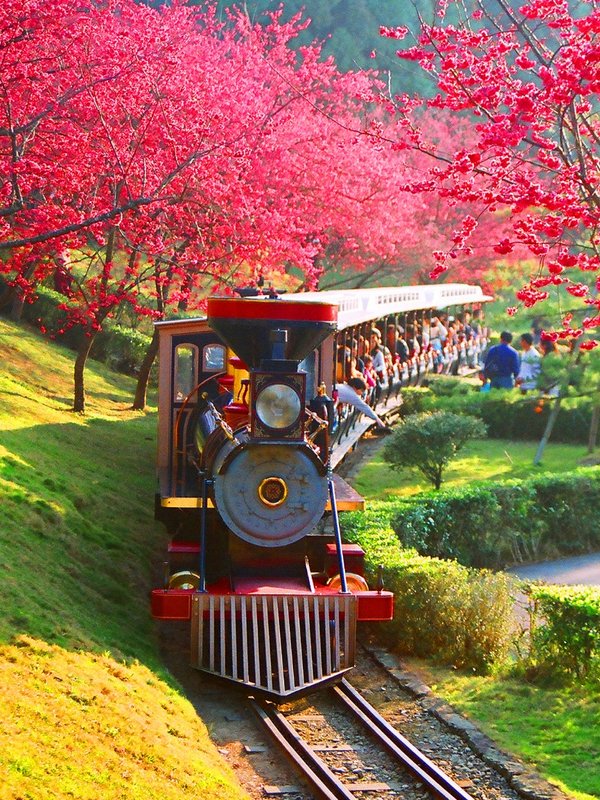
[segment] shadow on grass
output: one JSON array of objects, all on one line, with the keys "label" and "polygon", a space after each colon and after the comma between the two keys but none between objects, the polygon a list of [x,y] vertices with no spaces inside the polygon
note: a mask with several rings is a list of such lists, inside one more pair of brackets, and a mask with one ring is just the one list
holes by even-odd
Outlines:
[{"label": "shadow on grass", "polygon": [[69,648],[111,652],[116,658],[137,659],[155,668],[157,664],[155,627],[149,615],[148,593],[153,562],[161,556],[165,536],[153,518],[155,458],[155,417],[139,416],[116,422],[97,419],[77,423],[47,424],[0,433],[0,443],[8,452],[0,461],[0,495],[3,512],[3,532],[0,541],[0,559],[5,577],[0,589],[3,612],[0,622],[0,641],[6,642],[23,633]]}]

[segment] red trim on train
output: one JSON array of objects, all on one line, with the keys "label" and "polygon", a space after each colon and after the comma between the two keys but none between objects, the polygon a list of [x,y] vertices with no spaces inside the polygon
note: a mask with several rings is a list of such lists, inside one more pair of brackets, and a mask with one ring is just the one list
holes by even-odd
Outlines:
[{"label": "red trim on train", "polygon": [[155,589],[151,591],[151,612],[154,619],[171,620],[191,620],[191,603],[193,590],[174,590]]},{"label": "red trim on train", "polygon": [[[191,620],[191,601],[194,593],[194,589],[154,589],[151,593],[151,613],[154,618],[166,620]],[[388,591],[363,591],[354,593],[358,600],[357,621],[388,621],[393,618],[394,598],[392,593]],[[320,586],[315,588],[318,595],[328,595],[338,594],[338,592],[328,591],[326,587]],[[311,597],[311,593],[301,593]],[[220,596],[228,592],[219,592]],[[276,593],[284,593],[280,590]]]},{"label": "red trim on train", "polygon": [[357,621],[389,621],[393,619],[394,609],[394,596],[392,592],[386,591],[365,591],[356,593],[358,600],[358,608]]},{"label": "red trim on train", "polygon": [[209,298],[207,302],[207,314],[210,323],[210,318],[241,319],[252,319],[325,322],[336,323],[338,315],[338,306],[333,304],[274,300],[267,299],[263,300],[244,298]]}]

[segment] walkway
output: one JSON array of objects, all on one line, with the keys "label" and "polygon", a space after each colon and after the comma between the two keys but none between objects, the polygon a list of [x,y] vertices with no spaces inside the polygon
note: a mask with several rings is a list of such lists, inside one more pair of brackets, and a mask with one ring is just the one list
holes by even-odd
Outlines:
[{"label": "walkway", "polygon": [[506,571],[522,579],[544,581],[550,583],[575,585],[575,584],[600,586],[600,552],[594,554],[572,557],[549,562],[517,566]]}]

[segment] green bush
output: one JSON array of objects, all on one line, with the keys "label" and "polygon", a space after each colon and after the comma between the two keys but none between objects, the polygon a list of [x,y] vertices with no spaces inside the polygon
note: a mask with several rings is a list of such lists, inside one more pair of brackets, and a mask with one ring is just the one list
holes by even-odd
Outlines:
[{"label": "green bush", "polygon": [[[464,391],[439,392],[438,380],[429,383],[430,393],[421,397],[419,411],[442,410],[481,418],[486,425],[490,438],[503,438],[515,440],[539,440],[543,434],[553,403],[547,399],[542,399],[535,393],[523,395],[516,390],[497,390],[483,393],[471,384],[463,383]],[[552,436],[552,442],[583,443],[587,442],[591,418],[593,401],[590,396],[578,397],[568,397],[563,398]]]},{"label": "green bush", "polygon": [[421,387],[408,387],[402,390],[402,404],[400,408],[400,414],[402,418],[427,411],[434,410],[434,405],[435,397],[430,388],[419,386]]},{"label": "green bush", "polygon": [[543,521],[543,556],[568,555],[589,552],[600,548],[600,471],[596,466],[573,473],[541,477],[535,480],[536,502],[535,514]]},{"label": "green bush", "polygon": [[72,349],[77,349],[84,334],[78,327],[65,329],[66,317],[65,311],[58,306],[68,304],[69,300],[62,294],[42,285],[36,287],[37,299],[32,303],[26,303],[23,308],[23,317],[26,321],[39,328],[61,344]]},{"label": "green bush", "polygon": [[528,589],[535,611],[533,620],[529,661],[531,676],[571,679],[600,679],[600,588],[577,586],[552,586],[532,585]]},{"label": "green bush", "polygon": [[473,386],[460,377],[446,376],[441,375],[426,380],[423,385],[436,397],[453,397],[467,395],[473,393]]},{"label": "green bush", "polygon": [[505,575],[470,569],[455,562],[421,557],[412,550],[401,549],[389,525],[389,512],[382,507],[366,513],[343,515],[344,539],[360,544],[367,552],[367,569],[373,581],[380,564],[383,569],[385,587],[395,593],[395,618],[384,629],[384,635],[390,646],[402,653],[432,658],[440,662],[483,672],[506,657],[511,639],[512,611],[511,580]]},{"label": "green bush", "polygon": [[407,417],[397,429],[392,437],[386,444],[383,454],[384,459],[396,470],[403,470],[407,468],[417,468],[435,488],[439,490],[442,480],[443,471],[455,456],[470,439],[484,437],[487,431],[480,419],[444,411],[439,411],[429,414],[418,414]]},{"label": "green bush", "polygon": [[94,341],[91,354],[92,357],[105,363],[116,371],[130,375],[136,375],[150,343],[150,337],[138,331],[117,324],[109,323],[98,333]]},{"label": "green bush", "polygon": [[513,481],[506,483],[488,483],[441,493],[431,493],[389,504],[394,510],[391,523],[402,545],[416,549],[420,554],[443,558],[455,558],[466,566],[498,568],[511,564],[564,554],[587,552],[600,546],[600,470],[589,468],[562,475],[551,475],[525,481]]},{"label": "green bush", "polygon": [[[105,363],[117,372],[136,376],[150,342],[150,337],[138,331],[112,322],[108,320],[95,338],[90,355],[93,359]],[[77,350],[83,334],[79,327],[65,329],[66,316],[64,311],[59,306],[70,302],[64,295],[44,286],[39,286],[36,290],[38,296],[35,302],[24,306],[23,316],[27,321],[43,330],[58,342],[69,348]]]}]

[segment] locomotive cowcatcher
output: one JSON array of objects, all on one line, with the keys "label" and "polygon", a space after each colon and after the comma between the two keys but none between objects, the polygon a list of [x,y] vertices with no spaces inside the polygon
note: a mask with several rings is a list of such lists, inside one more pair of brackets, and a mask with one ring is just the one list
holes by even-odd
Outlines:
[{"label": "locomotive cowcatcher", "polygon": [[327,442],[328,421],[306,409],[315,386],[333,365],[332,355],[337,316],[336,304],[266,297],[209,298],[206,319],[157,322],[160,339],[158,482],[155,516],[166,525],[169,536],[169,560],[165,566],[164,586],[151,591],[152,615],[160,620],[190,620],[192,666],[276,699],[287,699],[341,678],[354,664],[357,620],[390,620],[393,608],[393,595],[381,589],[369,591],[364,575],[364,553],[359,546],[342,544],[337,510],[363,508],[363,499],[330,469]]}]

